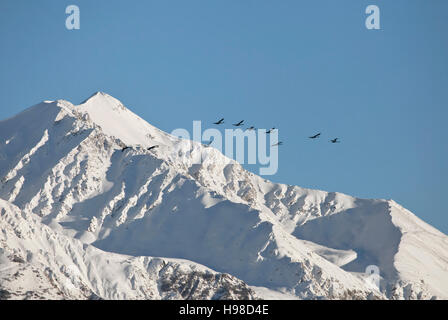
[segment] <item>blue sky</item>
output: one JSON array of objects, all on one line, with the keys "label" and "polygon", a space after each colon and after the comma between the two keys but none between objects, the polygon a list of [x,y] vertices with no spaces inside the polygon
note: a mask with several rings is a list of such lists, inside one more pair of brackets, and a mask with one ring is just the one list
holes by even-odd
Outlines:
[{"label": "blue sky", "polygon": [[[445,198],[447,192],[448,164],[447,102],[448,88],[448,0],[344,0],[268,1],[264,0],[196,1],[123,1],[1,0],[0,7],[0,118],[4,119],[42,100],[63,98],[77,104],[96,91],[104,91],[118,98],[129,108],[157,127],[169,132],[176,128],[192,129],[192,120],[202,120],[204,126],[222,116],[231,122],[243,119],[258,127],[278,127],[280,138],[285,143],[280,150],[278,174],[267,178],[273,181],[332,191],[338,191],[365,198],[392,198],[447,234],[448,222]],[[65,8],[72,3],[78,5],[81,12],[81,29],[70,31],[65,28]],[[381,30],[366,30],[364,23],[368,4],[378,5],[381,10]],[[305,137],[322,131],[322,140],[311,141]],[[343,142],[334,146],[327,141],[333,137],[340,137]]]}]

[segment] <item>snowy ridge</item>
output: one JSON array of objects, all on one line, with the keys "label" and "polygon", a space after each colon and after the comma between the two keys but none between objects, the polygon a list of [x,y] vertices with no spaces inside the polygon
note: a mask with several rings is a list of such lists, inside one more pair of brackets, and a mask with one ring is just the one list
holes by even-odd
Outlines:
[{"label": "snowy ridge", "polygon": [[174,259],[126,256],[104,252],[80,241],[63,235],[46,226],[31,215],[25,213],[6,201],[0,199],[0,221],[2,228],[0,235],[0,298],[15,299],[252,299],[257,298],[253,290],[242,281],[230,275],[215,272],[203,266],[191,262]]},{"label": "snowy ridge", "polygon": [[[247,286],[251,286],[261,298],[268,292],[276,292],[285,296],[306,299],[392,298],[423,299],[448,297],[448,238],[393,201],[357,199],[346,195],[272,183],[244,170],[238,163],[225,157],[216,149],[176,138],[155,128],[123,106],[120,101],[104,93],[96,93],[78,107],[64,100],[44,102],[0,123],[0,198],[9,201],[10,211],[20,210],[25,215],[33,214],[33,223],[48,225],[57,236],[80,244],[83,249],[96,250],[103,256],[125,257],[149,261],[163,257],[182,259],[231,275],[236,287],[250,297],[257,297]],[[127,285],[129,279],[124,271],[117,271],[125,284],[109,288],[87,285],[91,293],[101,298],[168,298],[152,288],[138,296]],[[371,264],[379,266],[382,279],[380,293],[365,281],[364,269]],[[192,160],[199,156],[205,160],[199,165]],[[157,144],[161,147],[150,151],[145,148]],[[195,298],[219,297],[195,295]],[[124,145],[133,147],[122,152]],[[96,264],[88,256],[86,262]],[[50,265],[51,253],[45,263]],[[3,273],[0,259],[0,278]]]}]

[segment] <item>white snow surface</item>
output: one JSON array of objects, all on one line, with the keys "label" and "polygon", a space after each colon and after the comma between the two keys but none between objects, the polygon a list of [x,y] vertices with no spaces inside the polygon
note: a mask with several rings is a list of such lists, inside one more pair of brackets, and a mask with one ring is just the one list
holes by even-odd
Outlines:
[{"label": "white snow surface", "polygon": [[[245,170],[236,162],[227,158],[214,148],[176,138],[152,126],[129,110],[119,100],[99,91],[78,107],[65,100],[46,101],[0,123],[0,298],[95,299],[339,299],[446,299],[448,295],[448,237],[393,201],[358,199],[344,194],[307,189],[270,182]],[[368,265],[377,265],[382,279],[379,291],[366,282],[365,270]],[[194,157],[203,157],[202,164],[195,164]],[[150,151],[145,149],[153,144],[161,147]]]}]

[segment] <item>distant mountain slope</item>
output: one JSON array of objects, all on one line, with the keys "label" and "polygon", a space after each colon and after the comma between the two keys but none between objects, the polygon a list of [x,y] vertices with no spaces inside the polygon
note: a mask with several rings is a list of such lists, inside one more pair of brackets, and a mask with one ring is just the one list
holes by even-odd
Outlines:
[{"label": "distant mountain slope", "polygon": [[254,291],[242,281],[228,274],[217,273],[203,266],[187,261],[176,259],[125,256],[105,252],[54,231],[40,222],[34,217],[24,212],[4,200],[0,200],[0,223],[2,232],[0,234],[0,298],[15,299],[253,299],[257,297]]},{"label": "distant mountain slope", "polygon": [[[384,298],[430,299],[448,297],[448,242],[447,237],[392,201],[357,199],[346,195],[272,183],[244,170],[238,163],[225,157],[216,149],[176,138],[152,126],[127,109],[116,99],[104,93],[97,93],[77,107],[66,101],[44,102],[0,123],[0,176],[2,180],[0,198],[12,203],[23,211],[32,213],[57,233],[100,248],[105,255],[155,256],[188,259],[220,272],[229,273],[251,286],[262,287],[304,299]],[[366,266],[378,265],[382,277],[380,294],[364,280]],[[204,159],[200,165],[193,161],[196,156]],[[156,144],[161,147],[150,151],[145,148]]]}]

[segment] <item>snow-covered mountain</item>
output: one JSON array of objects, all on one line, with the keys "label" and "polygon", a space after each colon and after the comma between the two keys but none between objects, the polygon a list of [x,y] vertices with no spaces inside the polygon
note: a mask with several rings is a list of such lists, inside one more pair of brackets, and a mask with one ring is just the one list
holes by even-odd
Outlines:
[{"label": "snow-covered mountain", "polygon": [[[357,199],[346,195],[272,183],[249,172],[214,148],[174,137],[152,126],[123,106],[120,101],[104,93],[97,93],[77,107],[65,100],[44,102],[0,123],[0,298],[207,299],[255,299],[259,298],[318,299],[448,299],[448,237],[427,224],[393,201]],[[377,266],[381,275],[380,290],[373,286],[365,272],[369,265]],[[146,151],[152,145],[160,145],[157,149]],[[200,165],[194,159],[198,157],[204,158]],[[133,146],[123,151],[123,146]]]}]

